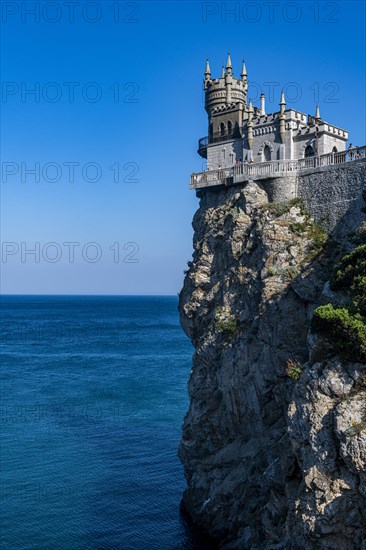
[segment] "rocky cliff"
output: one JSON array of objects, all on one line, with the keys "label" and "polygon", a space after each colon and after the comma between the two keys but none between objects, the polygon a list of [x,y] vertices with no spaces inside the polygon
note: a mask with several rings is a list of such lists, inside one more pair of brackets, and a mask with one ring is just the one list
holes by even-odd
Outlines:
[{"label": "rocky cliff", "polygon": [[[365,229],[361,223],[358,231],[331,239],[323,229],[312,220],[299,200],[278,204],[269,203],[267,195],[257,184],[250,182],[247,186],[201,192],[200,206],[194,217],[194,251],[180,296],[181,325],[196,347],[189,384],[190,407],[185,419],[179,454],[185,469],[187,488],[183,498],[184,506],[194,522],[215,538],[222,549],[366,549],[366,357],[365,298],[366,294]],[[357,259],[340,260],[357,246]],[[344,270],[334,284],[335,270],[338,263]]]}]

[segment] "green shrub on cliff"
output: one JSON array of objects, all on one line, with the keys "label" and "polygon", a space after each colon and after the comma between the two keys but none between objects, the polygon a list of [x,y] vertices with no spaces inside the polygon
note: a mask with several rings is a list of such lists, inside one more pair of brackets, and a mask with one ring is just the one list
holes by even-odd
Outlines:
[{"label": "green shrub on cliff", "polygon": [[349,254],[343,257],[339,263],[331,280],[331,288],[335,290],[347,288],[354,283],[355,278],[366,274],[366,243],[356,248]]},{"label": "green shrub on cliff", "polygon": [[289,224],[289,230],[294,234],[299,236],[303,234],[311,241],[310,251],[306,259],[308,261],[310,260],[320,252],[329,241],[329,236],[325,230],[318,224],[314,221],[307,217],[304,222],[300,222],[294,223]]},{"label": "green shrub on cliff", "polygon": [[286,373],[288,377],[295,381],[299,380],[301,376],[302,372],[302,367],[300,362],[294,359],[288,359],[286,366]]},{"label": "green shrub on cliff", "polygon": [[351,299],[348,307],[337,308],[330,304],[318,307],[314,313],[312,321],[312,328],[321,333],[332,342],[339,353],[349,360],[366,361],[366,245],[361,245],[342,258],[336,268],[330,283],[331,289],[346,291]]},{"label": "green shrub on cliff", "polygon": [[331,290],[341,290],[347,293],[349,297],[349,307],[336,308],[331,304],[318,307],[315,311],[311,323],[312,329],[322,334],[334,344],[335,349],[350,361],[366,361],[366,245],[361,245],[342,258],[338,264],[330,281]]},{"label": "green shrub on cliff", "polygon": [[234,337],[233,336],[237,330],[238,326],[236,317],[226,312],[225,312],[224,308],[217,308],[215,319],[215,327],[218,332],[224,333],[230,337]]},{"label": "green shrub on cliff", "polygon": [[325,230],[319,225],[315,222],[312,222],[308,230],[307,235],[312,241],[312,250],[316,253],[323,249],[323,248],[329,240],[329,236]]},{"label": "green shrub on cliff", "polygon": [[297,235],[300,235],[304,233],[308,230],[309,226],[307,219],[306,221],[302,222],[298,222],[289,224],[289,230],[293,233]]},{"label": "green shrub on cliff", "polygon": [[342,258],[331,280],[331,286],[332,290],[347,290],[350,294],[352,302],[351,305],[351,310],[364,316],[366,316],[366,245],[361,245],[353,250],[351,253]]},{"label": "green shrub on cliff", "polygon": [[345,359],[352,361],[362,361],[366,360],[366,326],[360,314],[352,315],[347,308],[334,308],[332,304],[329,304],[318,307],[315,311],[312,320],[312,329],[319,332],[332,342],[339,353],[343,355]]}]

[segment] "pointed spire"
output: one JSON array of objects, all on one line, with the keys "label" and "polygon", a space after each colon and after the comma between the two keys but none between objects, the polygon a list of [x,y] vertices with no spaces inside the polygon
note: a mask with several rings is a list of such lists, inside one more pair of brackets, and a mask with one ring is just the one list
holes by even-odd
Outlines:
[{"label": "pointed spire", "polygon": [[232,70],[232,66],[230,54],[229,52],[228,55],[226,64],[226,68],[228,73],[230,72],[231,74]]},{"label": "pointed spire", "polygon": [[320,110],[318,104],[316,104],[316,112],[315,117],[316,119],[320,119],[321,118],[320,115]]},{"label": "pointed spire", "polygon": [[281,96],[280,105],[286,105],[285,97],[284,93],[284,89],[282,89]]},{"label": "pointed spire", "polygon": [[[282,89],[280,103],[279,125],[279,129],[281,144],[284,145],[285,143],[286,136],[285,125],[285,107],[286,103],[285,98],[284,89]],[[280,157],[284,159],[284,156]],[[282,150],[282,153],[279,154],[284,154]]]},{"label": "pointed spire", "polygon": [[225,68],[226,67],[222,66],[222,72],[221,77],[224,78],[225,76]]},{"label": "pointed spire", "polygon": [[253,113],[253,109],[252,100],[250,99],[249,103],[249,107],[248,111],[251,113]]},{"label": "pointed spire", "polygon": [[265,115],[265,95],[262,91],[260,98],[260,113],[261,115]]},{"label": "pointed spire", "polygon": [[204,74],[207,81],[210,77],[211,75],[210,64],[209,66],[209,61],[207,58],[206,63],[205,72]]},{"label": "pointed spire", "polygon": [[243,81],[246,78],[247,74],[246,68],[244,60],[243,61],[242,66],[241,77]]}]

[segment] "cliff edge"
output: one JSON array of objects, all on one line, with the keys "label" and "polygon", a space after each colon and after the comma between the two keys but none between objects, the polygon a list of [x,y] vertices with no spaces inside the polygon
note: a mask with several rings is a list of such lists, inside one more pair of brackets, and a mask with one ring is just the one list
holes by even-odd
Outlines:
[{"label": "cliff edge", "polygon": [[184,506],[194,522],[215,538],[222,549],[366,549],[366,255],[365,202],[359,203],[357,227],[350,232],[351,223],[339,223],[331,236],[312,219],[300,199],[278,204],[269,203],[267,193],[256,183],[250,182],[244,186],[201,191],[199,208],[194,217],[194,255],[186,274],[179,305],[182,326],[195,348],[189,385],[190,407],[185,419],[179,453],[188,483],[183,499]]}]

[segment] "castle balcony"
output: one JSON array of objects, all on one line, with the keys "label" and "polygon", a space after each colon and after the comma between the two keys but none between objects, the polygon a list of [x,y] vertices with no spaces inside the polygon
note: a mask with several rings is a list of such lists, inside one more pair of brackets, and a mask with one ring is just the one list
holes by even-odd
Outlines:
[{"label": "castle balcony", "polygon": [[209,136],[204,137],[199,139],[198,148],[198,154],[203,157],[207,159],[207,149],[209,145],[227,141],[237,139],[241,139],[241,133],[239,129],[234,127],[231,131],[221,132],[217,132],[213,133]]},{"label": "castle balcony", "polygon": [[207,159],[207,148],[209,144],[209,140],[208,136],[206,136],[200,139],[199,138],[198,149],[198,154],[202,157]]},{"label": "castle balcony", "polygon": [[199,189],[216,186],[228,186],[246,182],[250,180],[257,180],[295,175],[307,170],[315,170],[322,167],[342,164],[355,161],[366,160],[366,146],[350,148],[344,151],[328,153],[323,155],[303,158],[295,160],[288,159],[278,160],[256,163],[250,163],[246,162],[234,165],[230,167],[213,170],[207,170],[203,172],[191,174],[190,189]]}]

